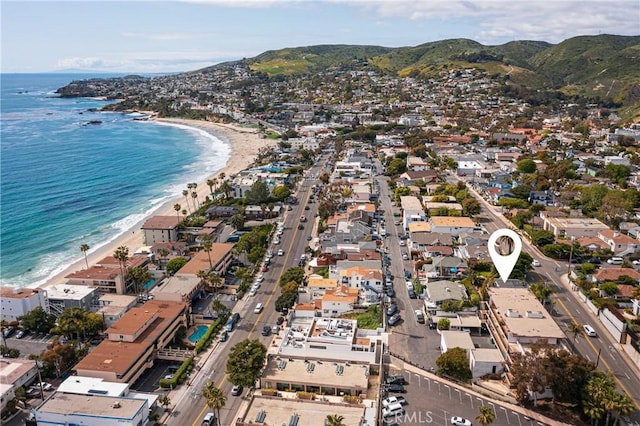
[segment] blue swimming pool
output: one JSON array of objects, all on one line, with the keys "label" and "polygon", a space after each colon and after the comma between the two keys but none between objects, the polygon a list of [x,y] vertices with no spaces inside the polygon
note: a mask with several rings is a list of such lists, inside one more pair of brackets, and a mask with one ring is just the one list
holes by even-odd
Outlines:
[{"label": "blue swimming pool", "polygon": [[146,290],[148,290],[153,287],[156,281],[155,277],[143,285],[143,289]]},{"label": "blue swimming pool", "polygon": [[198,325],[193,332],[188,338],[192,343],[196,343],[203,337],[206,332],[208,328],[208,326],[204,325]]}]

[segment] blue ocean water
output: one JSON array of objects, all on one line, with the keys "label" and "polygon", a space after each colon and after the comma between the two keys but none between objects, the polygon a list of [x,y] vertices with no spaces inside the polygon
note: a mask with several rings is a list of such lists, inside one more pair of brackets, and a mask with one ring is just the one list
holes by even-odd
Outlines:
[{"label": "blue ocean water", "polygon": [[[0,79],[1,92],[0,107],[0,285],[29,286],[39,284],[84,256],[79,248],[81,244],[87,243],[92,251],[116,238],[151,212],[173,198],[180,197],[188,182],[200,182],[224,166],[230,155],[230,148],[219,139],[197,130],[133,120],[132,114],[88,111],[105,105],[105,101],[94,99],[63,99],[54,94],[55,90],[74,80],[92,77],[97,75],[59,74],[1,74]],[[86,124],[92,120],[99,120],[102,124]]]}]

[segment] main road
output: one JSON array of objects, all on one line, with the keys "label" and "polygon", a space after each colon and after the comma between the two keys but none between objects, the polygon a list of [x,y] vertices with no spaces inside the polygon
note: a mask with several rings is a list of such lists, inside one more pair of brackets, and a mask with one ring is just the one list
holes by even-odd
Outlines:
[{"label": "main road", "polygon": [[[249,391],[245,389],[241,396],[232,396],[230,392],[233,385],[226,379],[226,363],[231,347],[245,339],[258,339],[268,348],[276,336],[262,336],[261,332],[264,325],[274,326],[279,313],[275,311],[275,301],[280,294],[278,282],[281,273],[291,267],[298,266],[299,258],[308,244],[307,236],[311,235],[314,215],[317,210],[316,203],[308,203],[312,190],[312,185],[317,183],[316,179],[324,164],[316,164],[307,173],[308,177],[301,180],[297,194],[299,201],[284,217],[284,231],[279,244],[274,244],[275,237],[268,247],[275,253],[281,248],[285,255],[272,257],[268,272],[264,272],[264,280],[256,296],[251,297],[247,294],[234,306],[234,312],[239,312],[241,319],[233,332],[229,333],[229,339],[225,342],[217,342],[199,359],[187,382],[178,390],[172,393],[174,408],[165,423],[171,425],[200,425],[204,416],[209,410],[201,393],[206,383],[212,382],[228,396],[224,409],[220,410],[221,424],[228,425],[235,423],[236,415]],[[265,308],[258,314],[254,313],[255,304],[262,302]],[[301,216],[307,217],[308,221],[304,223],[304,229],[298,229]]]},{"label": "main road", "polygon": [[[608,332],[596,317],[578,297],[577,292],[571,289],[569,283],[562,280],[561,276],[569,271],[571,265],[566,262],[560,262],[548,258],[524,237],[522,237],[523,249],[540,261],[541,266],[536,268],[532,274],[545,282],[554,283],[554,318],[564,331],[569,341],[574,347],[577,352],[587,359],[596,363],[598,367],[611,373],[619,386],[635,402],[636,410],[630,417],[635,423],[640,423],[640,374],[638,370],[620,349],[620,345],[614,341]],[[478,200],[483,208],[480,216],[486,229],[491,233],[499,228],[514,228],[513,224],[506,219],[499,211],[500,207],[493,206],[477,193],[471,186],[467,185],[470,191]],[[574,321],[580,325],[588,324],[592,326],[598,334],[598,338],[590,338],[583,334],[574,338],[569,326]],[[455,184],[462,179],[450,173],[447,177],[447,183]]]}]

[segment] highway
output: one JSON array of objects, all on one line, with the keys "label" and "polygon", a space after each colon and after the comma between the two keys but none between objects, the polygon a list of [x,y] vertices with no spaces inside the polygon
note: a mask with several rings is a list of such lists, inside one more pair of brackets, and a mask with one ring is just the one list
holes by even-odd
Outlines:
[{"label": "highway", "polygon": [[[560,262],[546,257],[531,243],[522,236],[523,249],[540,261],[541,266],[535,268],[533,275],[546,282],[553,283],[554,289],[555,313],[554,318],[563,330],[579,354],[593,362],[597,362],[599,368],[612,373],[621,390],[625,391],[634,402],[637,408],[640,408],[640,375],[637,368],[619,351],[619,345],[614,341],[595,315],[591,313],[583,302],[578,299],[577,293],[570,288],[568,283],[561,281],[561,275],[567,273],[569,269],[569,262]],[[500,207],[492,206],[471,187],[467,185],[471,193],[481,202],[483,209],[480,216],[483,225],[490,234],[498,228],[515,228],[499,211]],[[582,324],[589,324],[596,330],[598,338],[589,338],[582,334],[573,341],[573,335],[568,327],[572,321]],[[640,413],[637,409],[630,417],[635,423],[640,423]],[[447,178],[448,183],[456,184],[460,179],[450,173]]]},{"label": "highway", "polygon": [[[250,297],[247,293],[236,305],[233,311],[240,313],[241,319],[233,332],[229,333],[229,339],[225,342],[214,342],[207,353],[202,354],[188,381],[171,394],[173,408],[172,413],[165,423],[171,425],[189,425],[198,426],[209,409],[206,405],[206,400],[201,396],[201,392],[206,383],[212,381],[228,395],[225,407],[220,410],[221,424],[226,425],[234,424],[242,402],[246,400],[249,390],[245,388],[241,396],[232,396],[230,392],[233,385],[227,381],[225,372],[227,358],[232,347],[244,339],[259,339],[267,348],[277,336],[262,336],[261,332],[264,325],[274,326],[279,315],[274,308],[276,299],[281,294],[278,282],[281,273],[291,267],[297,266],[301,255],[309,243],[306,238],[312,231],[317,205],[308,203],[312,185],[317,182],[313,179],[303,178],[297,192],[299,203],[292,206],[292,210],[286,212],[284,219],[284,231],[279,244],[270,243],[269,248],[275,253],[280,249],[284,249],[284,256],[273,256],[268,271],[264,272],[264,280],[256,296]],[[309,176],[318,176],[323,165],[317,164],[308,171]],[[259,301],[265,306],[261,313],[255,315],[254,308]],[[297,229],[302,215],[307,217],[308,221],[304,225],[304,229]],[[309,210],[305,210],[305,206],[309,206]]]}]

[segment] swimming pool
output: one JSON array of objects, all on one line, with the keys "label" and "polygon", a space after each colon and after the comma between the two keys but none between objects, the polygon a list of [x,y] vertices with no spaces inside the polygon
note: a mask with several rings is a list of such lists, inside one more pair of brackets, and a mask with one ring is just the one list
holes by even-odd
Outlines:
[{"label": "swimming pool", "polygon": [[193,332],[188,338],[192,343],[196,343],[203,337],[206,332],[208,328],[208,326],[204,325],[198,325]]},{"label": "swimming pool", "polygon": [[157,279],[153,278],[143,285],[143,289],[146,290],[148,290],[153,287]]}]

